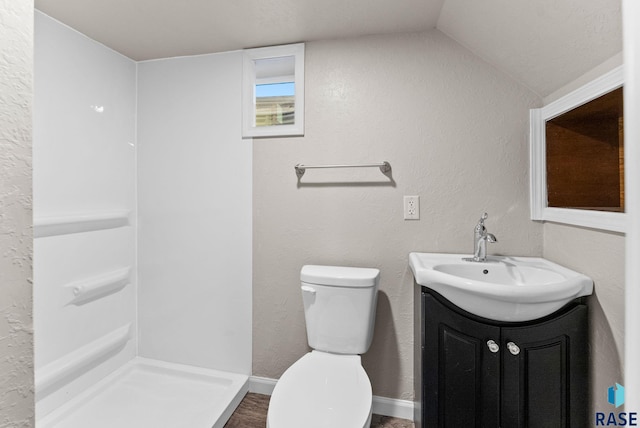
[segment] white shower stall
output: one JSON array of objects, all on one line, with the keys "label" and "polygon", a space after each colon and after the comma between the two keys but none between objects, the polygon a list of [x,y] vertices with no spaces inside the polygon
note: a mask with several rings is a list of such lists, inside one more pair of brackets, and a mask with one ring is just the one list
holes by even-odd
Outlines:
[{"label": "white shower stall", "polygon": [[36,415],[38,428],[59,427],[221,427],[247,389],[251,366],[251,141],[241,139],[241,102],[242,52],[235,52],[143,62],[134,62],[36,10],[35,25],[34,174],[34,304]]}]

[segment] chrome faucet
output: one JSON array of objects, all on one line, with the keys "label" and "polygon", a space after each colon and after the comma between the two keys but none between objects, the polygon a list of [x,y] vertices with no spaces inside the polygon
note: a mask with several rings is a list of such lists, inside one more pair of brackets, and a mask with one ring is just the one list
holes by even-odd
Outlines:
[{"label": "chrome faucet", "polygon": [[497,242],[497,238],[492,233],[488,233],[484,224],[484,221],[488,218],[488,214],[485,212],[480,219],[474,229],[474,250],[473,257],[463,259],[467,261],[478,262],[486,262],[486,250],[487,242],[492,243]]}]

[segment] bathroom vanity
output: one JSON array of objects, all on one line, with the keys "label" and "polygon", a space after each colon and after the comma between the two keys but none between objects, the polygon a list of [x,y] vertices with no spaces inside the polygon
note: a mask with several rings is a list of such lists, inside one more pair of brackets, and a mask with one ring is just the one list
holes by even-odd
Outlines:
[{"label": "bathroom vanity", "polygon": [[588,426],[589,385],[588,376],[588,330],[586,296],[592,293],[593,283],[590,278],[541,258],[494,256],[481,262],[469,261],[461,255],[444,254],[410,253],[410,264],[415,277],[414,296],[414,317],[415,350],[414,361],[415,404],[414,419],[416,428],[583,428]]},{"label": "bathroom vanity", "polygon": [[416,427],[487,427],[518,428],[587,427],[588,390],[588,351],[587,306],[577,299],[552,315],[539,320],[515,323],[497,322],[481,318],[462,310],[426,287],[417,286],[419,306],[416,311],[416,388]]}]

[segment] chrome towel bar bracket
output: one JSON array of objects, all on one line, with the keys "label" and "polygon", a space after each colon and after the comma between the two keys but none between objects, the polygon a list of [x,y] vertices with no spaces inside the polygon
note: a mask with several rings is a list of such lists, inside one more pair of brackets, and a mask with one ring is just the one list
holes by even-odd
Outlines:
[{"label": "chrome towel bar bracket", "polygon": [[366,164],[348,164],[326,165],[309,165],[299,164],[295,165],[295,171],[299,180],[305,173],[306,169],[327,168],[350,168],[373,167],[378,167],[383,174],[386,174],[391,171],[391,166],[389,162],[385,161],[380,163]]}]

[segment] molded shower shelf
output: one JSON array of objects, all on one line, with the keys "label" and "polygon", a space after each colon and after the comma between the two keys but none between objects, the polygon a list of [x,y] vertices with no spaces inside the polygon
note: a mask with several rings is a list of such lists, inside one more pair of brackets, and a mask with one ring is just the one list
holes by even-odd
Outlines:
[{"label": "molded shower shelf", "polygon": [[58,359],[35,371],[35,380],[36,398],[38,399],[50,393],[53,388],[68,381],[70,377],[99,360],[103,357],[124,346],[131,339],[131,324],[127,324],[69,354]]},{"label": "molded shower shelf", "polygon": [[78,214],[62,215],[53,217],[39,217],[34,219],[34,238],[38,238],[99,230],[110,229],[129,225],[129,219],[130,211],[122,210],[123,211],[102,212],[87,214]]}]

